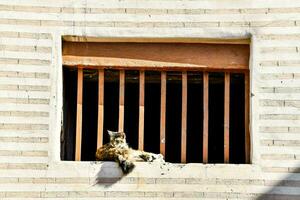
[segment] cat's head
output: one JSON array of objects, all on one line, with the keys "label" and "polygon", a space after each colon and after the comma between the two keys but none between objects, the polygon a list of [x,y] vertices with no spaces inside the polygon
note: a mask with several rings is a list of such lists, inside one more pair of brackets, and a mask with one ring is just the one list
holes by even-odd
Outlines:
[{"label": "cat's head", "polygon": [[108,130],[107,130],[110,137],[110,143],[117,145],[121,144],[123,144],[121,143],[126,144],[126,136],[124,132],[116,132]]}]

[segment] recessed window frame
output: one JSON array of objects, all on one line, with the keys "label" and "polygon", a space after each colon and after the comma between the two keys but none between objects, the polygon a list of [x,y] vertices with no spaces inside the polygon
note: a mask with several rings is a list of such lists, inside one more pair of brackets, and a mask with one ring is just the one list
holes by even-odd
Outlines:
[{"label": "recessed window frame", "polygon": [[[125,77],[124,70],[140,69],[140,79],[144,80],[144,70],[157,70],[155,66],[151,66],[146,68],[139,66],[134,67],[130,66],[107,66],[107,64],[91,64],[91,60],[88,59],[81,59],[71,63],[69,55],[63,55],[63,64],[78,69],[78,82],[79,80],[78,88],[77,107],[79,111],[77,114],[77,120],[81,121],[80,111],[82,108],[82,87],[83,69],[97,69],[99,72],[99,104],[98,108],[100,114],[98,118],[98,132],[97,145],[98,147],[102,145],[103,125],[103,94],[104,74],[104,69],[111,68],[120,70],[120,89],[124,86]],[[250,139],[249,112],[250,102],[249,95],[250,91],[249,68],[249,62],[247,68],[229,67],[225,69],[206,67],[199,68],[191,66],[187,68],[182,66],[165,66],[159,69],[162,73],[161,77],[163,82],[165,79],[165,71],[182,71],[182,86],[186,89],[186,72],[192,70],[203,72],[204,88],[208,86],[208,73],[210,72],[221,71],[225,73],[225,99],[228,98],[229,92],[228,90],[230,77],[230,72],[243,72],[245,75],[245,121],[246,127],[245,133],[247,142],[245,146],[246,150],[246,163],[250,163]],[[124,105],[124,98],[122,101],[122,93],[123,89],[122,88],[120,93],[119,116],[119,130],[122,131],[122,121],[124,122]],[[181,160],[184,164],[186,155],[184,150],[186,142],[186,133],[183,126],[182,131],[182,143]],[[228,143],[228,127],[228,116],[225,119],[226,128],[224,130],[224,141]],[[80,145],[81,136],[80,133],[81,126],[76,126],[77,132],[76,137],[78,141],[76,143],[78,149]],[[139,131],[139,149],[143,150],[143,138],[142,131]],[[229,148],[224,146],[224,163],[228,162]],[[203,151],[203,163],[207,163],[207,151]],[[203,145],[206,145],[207,141],[207,134],[203,133]],[[161,142],[163,141],[165,135],[163,130],[160,131]],[[204,124],[207,124],[208,117],[204,110]],[[204,99],[208,97],[208,90],[204,89]],[[161,153],[164,153],[164,144],[161,143]],[[184,108],[187,101],[183,101],[182,110],[184,114]],[[140,114],[143,108],[142,101],[140,101]],[[76,153],[76,160],[80,160],[80,156]],[[139,124],[139,130],[143,130],[143,126]],[[142,90],[140,89],[140,96],[144,96]],[[140,86],[142,89],[144,81],[141,81]],[[164,89],[164,83],[162,83],[162,92]],[[206,127],[202,130],[207,133]],[[229,115],[226,110],[224,115]],[[229,107],[225,104],[225,109]],[[183,94],[186,92],[183,88]],[[203,106],[207,108],[207,105]],[[160,128],[164,130],[164,127]],[[88,60],[88,63],[85,62]],[[161,105],[162,109],[163,105]]]}]

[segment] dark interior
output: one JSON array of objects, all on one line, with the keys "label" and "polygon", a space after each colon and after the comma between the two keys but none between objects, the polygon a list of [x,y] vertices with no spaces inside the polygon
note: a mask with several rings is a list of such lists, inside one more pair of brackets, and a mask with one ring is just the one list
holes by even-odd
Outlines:
[{"label": "dark interior", "polygon": [[[201,72],[188,72],[188,96],[187,119],[187,163],[202,163],[203,111],[203,81]],[[224,73],[209,73],[209,140],[208,159],[209,163],[223,163],[224,161],[224,88]],[[167,72],[166,123],[166,161],[176,163],[180,163],[181,136],[181,72]],[[96,70],[84,70],[84,77],[83,90],[82,159],[84,161],[93,161],[96,149],[97,128],[98,94],[98,74]],[[230,116],[230,163],[245,163],[244,110],[244,75],[231,73]],[[160,138],[160,72],[156,71],[146,71],[145,76],[145,114],[144,137],[144,150],[159,154]],[[63,115],[63,128],[61,138],[61,160],[74,160],[76,123],[77,75],[77,70],[64,68],[63,73]],[[139,94],[139,71],[131,71],[127,70],[125,74],[125,99],[124,130],[127,136],[127,141],[132,148],[138,148]],[[105,70],[104,101],[104,144],[109,141],[107,130],[111,130],[115,131],[118,129],[119,79],[119,70]]]}]

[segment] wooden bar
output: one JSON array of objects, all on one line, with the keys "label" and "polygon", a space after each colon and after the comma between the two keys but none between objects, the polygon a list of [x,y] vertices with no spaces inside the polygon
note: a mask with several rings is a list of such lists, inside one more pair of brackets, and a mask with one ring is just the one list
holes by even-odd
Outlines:
[{"label": "wooden bar", "polygon": [[224,163],[229,163],[229,137],[230,119],[230,73],[225,73],[225,77],[224,94]]},{"label": "wooden bar", "polygon": [[75,155],[75,161],[80,161],[81,159],[81,151],[82,133],[82,101],[83,83],[83,69],[78,69],[77,86],[77,104],[76,123],[76,136]]},{"label": "wooden bar", "polygon": [[186,134],[187,126],[187,72],[182,72],[182,107],[181,132],[181,163],[186,163],[186,148],[187,132]]},{"label": "wooden bar", "polygon": [[206,72],[204,72],[203,75],[203,163],[207,163],[208,161],[208,131],[209,109],[209,74]]},{"label": "wooden bar", "polygon": [[166,81],[167,75],[165,71],[162,71],[161,74],[161,99],[160,116],[160,152],[165,158],[165,144],[166,138],[165,134],[166,124]]},{"label": "wooden bar", "polygon": [[145,73],[144,71],[140,71],[139,78],[139,135],[138,148],[139,150],[143,150],[144,148],[144,99],[145,97],[144,98],[145,91],[144,93],[145,87]]},{"label": "wooden bar", "polygon": [[120,70],[120,75],[119,73],[120,78],[119,83],[119,119],[118,130],[119,132],[123,132],[124,130],[124,109],[125,93],[125,72],[124,70]]},{"label": "wooden bar", "polygon": [[104,113],[104,70],[99,70],[98,73],[98,127],[97,144],[97,148],[101,147],[103,144],[103,131]]},{"label": "wooden bar", "polygon": [[249,73],[245,73],[245,161],[246,163],[250,163],[250,132],[249,121],[250,101],[250,97],[249,99],[250,93],[250,86]]},{"label": "wooden bar", "polygon": [[101,42],[69,42],[63,41],[62,58],[63,65],[73,66],[78,64],[86,66],[96,66],[117,67],[121,66],[130,67],[145,67],[145,66],[162,69],[162,68],[167,67],[171,69],[178,67],[185,68],[185,72],[189,69],[201,70],[202,69],[206,70],[211,69],[221,70],[226,69],[241,69],[248,70],[250,50],[249,45],[220,44],[186,43],[147,43]]}]

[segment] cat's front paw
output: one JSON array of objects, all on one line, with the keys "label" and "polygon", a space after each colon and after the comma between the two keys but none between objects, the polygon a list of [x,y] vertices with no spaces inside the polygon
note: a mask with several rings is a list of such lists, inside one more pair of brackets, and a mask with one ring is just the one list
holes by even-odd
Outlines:
[{"label": "cat's front paw", "polygon": [[164,159],[162,154],[155,154],[153,157],[155,158],[152,160],[160,162],[164,162]]},{"label": "cat's front paw", "polygon": [[126,160],[122,161],[122,163],[121,161],[120,166],[124,174],[127,174],[132,171],[135,166],[134,163]]}]

